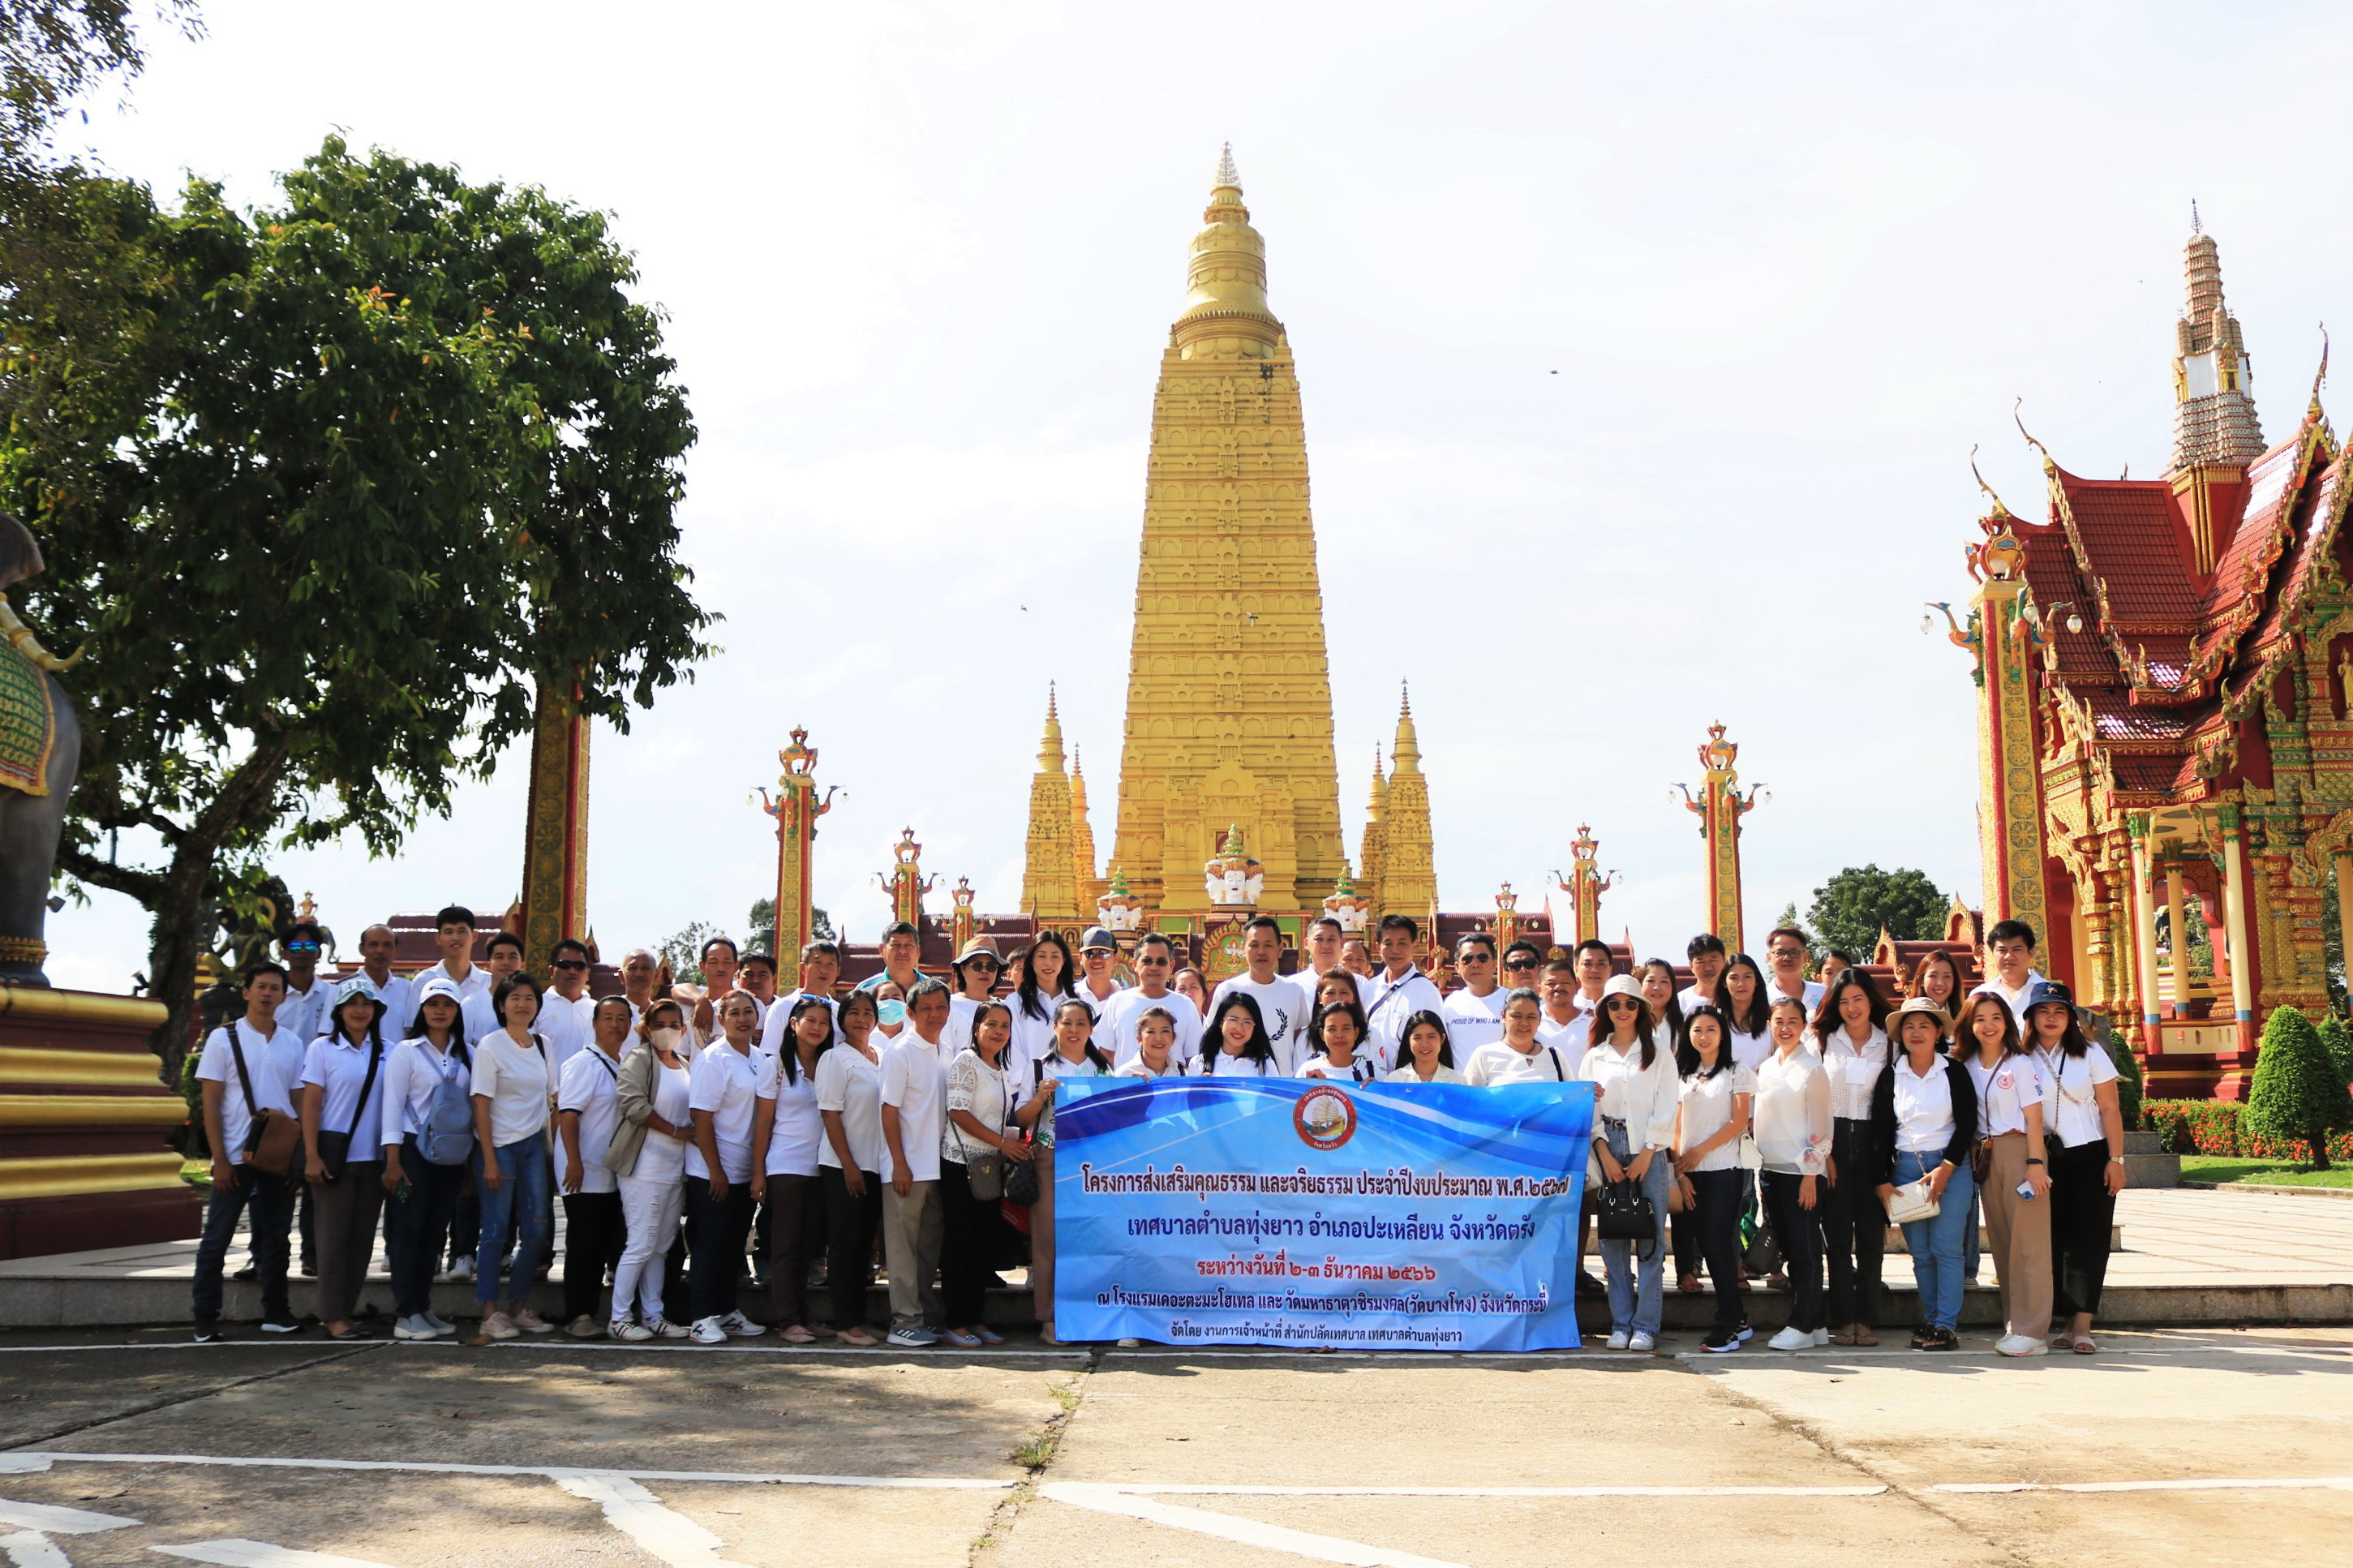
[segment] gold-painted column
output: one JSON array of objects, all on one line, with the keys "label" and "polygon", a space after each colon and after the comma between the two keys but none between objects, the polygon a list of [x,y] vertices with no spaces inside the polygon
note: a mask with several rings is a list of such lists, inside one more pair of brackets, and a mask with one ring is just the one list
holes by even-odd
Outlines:
[{"label": "gold-painted column", "polygon": [[2127,814],[2133,872],[2132,905],[2139,1012],[2143,1027],[2142,1042],[2145,1052],[2155,1055],[2162,1050],[2154,926],[2153,886],[2148,842],[2149,819],[2146,813]]},{"label": "gold-painted column", "polygon": [[812,779],[818,751],[806,745],[807,730],[797,726],[790,733],[790,744],[777,754],[783,767],[777,795],[770,800],[763,789],[764,810],[776,820],[778,850],[773,952],[780,988],[797,988],[801,948],[808,941],[813,917],[813,844],[818,819],[830,810],[831,787],[819,800]]},{"label": "gold-painted column", "polygon": [[522,935],[527,964],[545,963],[558,939],[586,937],[586,885],[588,814],[589,735],[586,717],[578,712],[573,694],[560,694],[543,682],[539,686],[529,780],[522,900]]},{"label": "gold-painted column", "polygon": [[2171,1015],[2178,1020],[2188,1018],[2190,991],[2189,948],[2185,916],[2182,867],[2179,856],[2179,845],[2171,845],[2164,864],[2170,948]]},{"label": "gold-painted column", "polygon": [[2339,900],[2339,916],[2341,950],[2348,965],[2353,965],[2353,852],[2338,851],[2333,855],[2334,870]]}]

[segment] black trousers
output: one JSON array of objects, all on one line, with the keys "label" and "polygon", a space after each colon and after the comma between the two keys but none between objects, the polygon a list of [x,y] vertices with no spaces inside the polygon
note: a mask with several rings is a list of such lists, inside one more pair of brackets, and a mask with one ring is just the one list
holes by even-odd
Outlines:
[{"label": "black trousers", "polygon": [[2046,1139],[2051,1187],[2054,1323],[2063,1327],[2073,1313],[2097,1313],[2108,1261],[2116,1201],[2105,1185],[2110,1150],[2104,1138],[2064,1150]]},{"label": "black trousers", "polygon": [[586,1316],[597,1322],[602,1287],[608,1270],[617,1266],[625,1238],[625,1224],[618,1192],[589,1193],[566,1193],[563,1198],[566,1224],[563,1280],[565,1319]]},{"label": "black trousers", "polygon": [[942,1307],[946,1325],[960,1329],[984,1323],[986,1292],[998,1243],[997,1232],[1003,1224],[999,1199],[977,1199],[971,1192],[967,1165],[943,1159],[938,1195],[943,1213]]},{"label": "black trousers", "polygon": [[1726,1332],[1737,1329],[1746,1318],[1740,1292],[1739,1224],[1744,1207],[1742,1171],[1736,1168],[1693,1172],[1689,1177],[1696,1202],[1694,1208],[1672,1217],[1677,1237],[1689,1234],[1694,1249],[1704,1257],[1715,1297],[1715,1329]]},{"label": "black trousers", "polygon": [[1801,1175],[1767,1171],[1761,1173],[1766,1208],[1775,1226],[1782,1248],[1784,1266],[1792,1284],[1792,1303],[1787,1326],[1810,1332],[1825,1327],[1820,1207],[1824,1182],[1816,1179],[1817,1209],[1808,1210],[1800,1205]]},{"label": "black trousers", "polygon": [[827,1213],[828,1288],[833,1308],[832,1326],[837,1332],[869,1322],[868,1288],[872,1277],[874,1246],[881,1217],[881,1185],[875,1172],[863,1172],[864,1192],[856,1196],[850,1194],[840,1169],[828,1166],[820,1168]]},{"label": "black trousers", "polygon": [[691,1310],[696,1320],[737,1311],[739,1287],[744,1271],[745,1247],[753,1216],[754,1204],[747,1181],[730,1182],[725,1199],[712,1199],[708,1178],[687,1177]]},{"label": "black trousers", "polygon": [[808,1324],[807,1278],[812,1264],[821,1252],[824,1239],[824,1195],[819,1179],[815,1175],[766,1175],[767,1201],[760,1206],[760,1218],[768,1224],[768,1235],[763,1239],[755,1227],[754,1250],[765,1245],[776,1326],[780,1327]]},{"label": "black trousers", "polygon": [[1862,1155],[1871,1132],[1869,1124],[1846,1118],[1834,1120],[1832,1159],[1840,1180],[1822,1192],[1819,1208],[1822,1243],[1828,1262],[1829,1286],[1825,1305],[1826,1323],[1841,1326],[1852,1323],[1877,1324],[1883,1307],[1882,1291],[1886,1231],[1885,1213]]}]

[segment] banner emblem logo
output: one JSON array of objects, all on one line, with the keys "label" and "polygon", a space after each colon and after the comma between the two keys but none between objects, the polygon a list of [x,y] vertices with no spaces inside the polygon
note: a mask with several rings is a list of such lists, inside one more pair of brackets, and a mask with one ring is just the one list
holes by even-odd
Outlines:
[{"label": "banner emblem logo", "polygon": [[1349,1097],[1337,1087],[1318,1086],[1303,1095],[1296,1103],[1293,1115],[1294,1128],[1303,1143],[1315,1150],[1328,1151],[1346,1144],[1357,1128],[1357,1110]]}]

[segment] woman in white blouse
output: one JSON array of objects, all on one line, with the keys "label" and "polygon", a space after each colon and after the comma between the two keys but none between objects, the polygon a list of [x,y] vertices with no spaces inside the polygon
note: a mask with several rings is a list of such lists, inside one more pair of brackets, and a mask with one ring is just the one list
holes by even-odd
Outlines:
[{"label": "woman in white blouse", "polygon": [[1367,1032],[1366,1017],[1353,992],[1353,982],[1342,977],[1351,989],[1347,997],[1323,1004],[1309,1025],[1308,1038],[1317,1044],[1321,1051],[1302,1063],[1296,1076],[1362,1083],[1375,1081],[1380,1076],[1375,1058],[1360,1050]]},{"label": "woman in white blouse", "polygon": [[1974,1083],[1961,1064],[1941,1054],[1950,1022],[1937,1001],[1926,995],[1909,998],[1890,1020],[1899,1048],[1873,1090],[1874,1143],[1883,1159],[1876,1179],[1883,1204],[1894,1203],[1899,1188],[1926,1183],[1925,1194],[1938,1205],[1935,1214],[1904,1223],[1903,1230],[1915,1268],[1923,1323],[1911,1340],[1914,1349],[1938,1351],[1957,1350],[1957,1322],[1963,1298],[1966,1220],[1976,1200],[1968,1157],[1975,1145],[1976,1110]]},{"label": "woman in white blouse", "polygon": [[1848,967],[1831,980],[1815,1014],[1814,1028],[1831,1094],[1832,1140],[1825,1200],[1820,1206],[1829,1277],[1825,1311],[1832,1344],[1873,1347],[1879,1343],[1872,1327],[1880,1313],[1886,1220],[1876,1189],[1883,1157],[1873,1146],[1871,1110],[1873,1088],[1889,1064],[1890,1045],[1883,1025],[1888,1008],[1870,977],[1858,967]]},{"label": "woman in white blouse", "polygon": [[[1593,1043],[1578,1064],[1577,1077],[1595,1086],[1595,1121],[1588,1181],[1636,1182],[1651,1202],[1655,1234],[1643,1242],[1605,1236],[1600,1242],[1612,1326],[1608,1347],[1653,1351],[1660,1325],[1670,1164],[1679,1100],[1674,1051],[1660,1044],[1640,983],[1629,974],[1609,980],[1592,1027]],[[1476,1065],[1492,1047],[1482,1047],[1473,1058]],[[1515,992],[1507,1014],[1523,994]]]},{"label": "woman in white blouse", "polygon": [[440,1160],[427,1159],[427,1142],[441,1144],[429,1127],[434,1102],[461,1097],[470,1116],[471,1056],[461,1037],[461,1002],[455,984],[437,977],[420,988],[416,1018],[407,1024],[408,1035],[387,1054],[384,1075],[383,1185],[392,1199],[387,1248],[394,1300],[396,1339],[420,1340],[455,1333],[454,1325],[430,1312],[433,1268],[442,1253],[467,1169],[472,1137],[450,1130],[446,1140],[455,1148],[434,1148]]},{"label": "woman in white blouse", "polygon": [[1806,1043],[1806,1014],[1801,1001],[1782,996],[1772,1002],[1771,1023],[1775,1049],[1757,1068],[1752,1120],[1760,1160],[1764,1204],[1779,1242],[1793,1296],[1788,1322],[1768,1342],[1776,1350],[1788,1351],[1826,1345],[1818,1192],[1831,1144],[1831,1088],[1820,1059]]},{"label": "woman in white blouse", "polygon": [[621,1257],[616,1268],[608,1334],[622,1341],[684,1338],[690,1330],[664,1315],[664,1289],[669,1255],[678,1240],[684,1207],[683,1164],[686,1144],[693,1133],[689,1107],[691,1063],[685,1011],[676,1000],[663,997],[647,1007],[636,1028],[639,1043],[624,1059],[615,1090],[621,1118],[606,1156],[622,1201],[625,1235]]},{"label": "woman in white blouse", "polygon": [[1718,1007],[1725,1013],[1731,1054],[1736,1065],[1755,1069],[1773,1049],[1768,991],[1761,969],[1754,958],[1742,952],[1731,956],[1717,984]]},{"label": "woman in white blouse", "polygon": [[355,1319],[385,1191],[382,1184],[383,1070],[386,1054],[380,1023],[386,1008],[375,987],[363,973],[342,983],[329,1016],[330,1032],[308,1044],[298,1105],[307,1154],[306,1175],[315,1195],[318,1313],[330,1337],[342,1341],[373,1337]]},{"label": "woman in white blouse", "polygon": [[2109,1252],[2116,1196],[2125,1187],[2124,1133],[2116,1086],[2119,1073],[2106,1048],[2084,1036],[2068,987],[2048,980],[2031,991],[2025,1011],[2035,1060],[2045,1079],[2044,1126],[2050,1167],[2055,1319],[2064,1325],[2051,1345],[2087,1355],[2097,1351],[2089,1330],[2100,1299]]},{"label": "woman in white blouse", "polygon": [[[984,1321],[985,1292],[999,1233],[1002,1166],[1029,1160],[1029,1148],[1011,1133],[1014,1108],[1006,1067],[1013,1033],[1011,1012],[1003,1001],[978,1002],[971,1017],[969,1046],[958,1053],[947,1066],[939,1192],[942,1224],[941,1300],[947,1342],[965,1349],[1004,1342]],[[975,1193],[971,1172],[975,1161],[992,1156],[1000,1160],[999,1185],[986,1197]]]},{"label": "woman in white blouse", "polygon": [[1678,1225],[1690,1219],[1715,1291],[1714,1324],[1701,1349],[1713,1354],[1735,1351],[1748,1334],[1741,1295],[1739,1223],[1744,1209],[1739,1162],[1740,1140],[1748,1129],[1756,1083],[1754,1072],[1732,1062],[1727,1021],[1715,1004],[1700,1004],[1684,1018],[1676,1054],[1679,1091],[1672,1171],[1688,1192],[1688,1205]]},{"label": "woman in white blouse", "polygon": [[1280,1076],[1272,1044],[1255,999],[1245,992],[1230,992],[1216,1005],[1204,1028],[1204,1048],[1198,1061],[1198,1072],[1204,1076]]},{"label": "woman in white blouse", "polygon": [[824,1199],[818,1158],[824,1139],[815,1078],[823,1055],[834,1045],[833,1008],[826,997],[804,994],[791,1005],[776,1054],[757,1055],[752,1146],[757,1156],[751,1177],[752,1201],[767,1206],[769,1273],[775,1324],[781,1338],[791,1343],[811,1343],[818,1338],[808,1323],[807,1281],[824,1227]]},{"label": "woman in white blouse", "polygon": [[[553,1079],[543,1041],[531,1029],[542,1004],[539,985],[527,971],[517,970],[497,986],[492,1008],[503,1025],[475,1043],[472,1086],[476,1124],[474,1171],[481,1194],[481,1222],[476,1262],[476,1295],[484,1313],[476,1345],[514,1337],[517,1332],[547,1333],[553,1327],[530,1309],[528,1298],[541,1239],[542,1213],[551,1209],[553,1169],[548,1139]],[[501,1264],[512,1256],[507,1294],[501,1298],[498,1283]]]},{"label": "woman in white blouse", "polygon": [[1993,1255],[2003,1305],[2005,1332],[1994,1348],[2006,1356],[2043,1354],[2052,1304],[2050,1184],[2043,1142],[2043,1085],[2033,1060],[2021,1052],[2014,1014],[1998,993],[1981,992],[1970,997],[1965,1018],[1961,1047],[1978,1100],[1984,1241]]},{"label": "woman in white blouse", "polygon": [[[1502,1016],[1503,1038],[1476,1047],[1462,1069],[1462,1082],[1471,1086],[1490,1086],[1514,1083],[1573,1081],[1580,1075],[1578,1067],[1571,1065],[1558,1046],[1542,1042],[1538,1032],[1543,1017],[1543,1003],[1534,990],[1520,988],[1507,993]],[[1592,1028],[1597,1034],[1602,1028],[1598,1012]],[[1640,1004],[1638,990],[1630,993]]]},{"label": "woman in white blouse", "polygon": [[881,1211],[881,1187],[879,1173],[881,1153],[880,1050],[873,1043],[879,1008],[872,991],[854,991],[840,1001],[838,1021],[842,1040],[820,1058],[815,1078],[825,1139],[819,1150],[819,1174],[827,1203],[828,1251],[828,1285],[832,1299],[832,1330],[842,1344],[869,1349],[881,1342],[868,1328],[868,1294]]},{"label": "woman in white blouse", "polygon": [[1465,1080],[1454,1065],[1449,1032],[1439,1014],[1423,1009],[1409,1016],[1401,1032],[1403,1048],[1401,1058],[1384,1081],[1394,1083],[1461,1083]]}]

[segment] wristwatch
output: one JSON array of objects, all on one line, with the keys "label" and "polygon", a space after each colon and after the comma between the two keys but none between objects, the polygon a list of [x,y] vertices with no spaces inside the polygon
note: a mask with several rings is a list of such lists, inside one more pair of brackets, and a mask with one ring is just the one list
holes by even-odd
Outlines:
[{"label": "wristwatch", "polygon": [[2119,1154],[2110,1156],[2108,1163],[2119,1165],[2126,1163],[2126,1157]]}]

